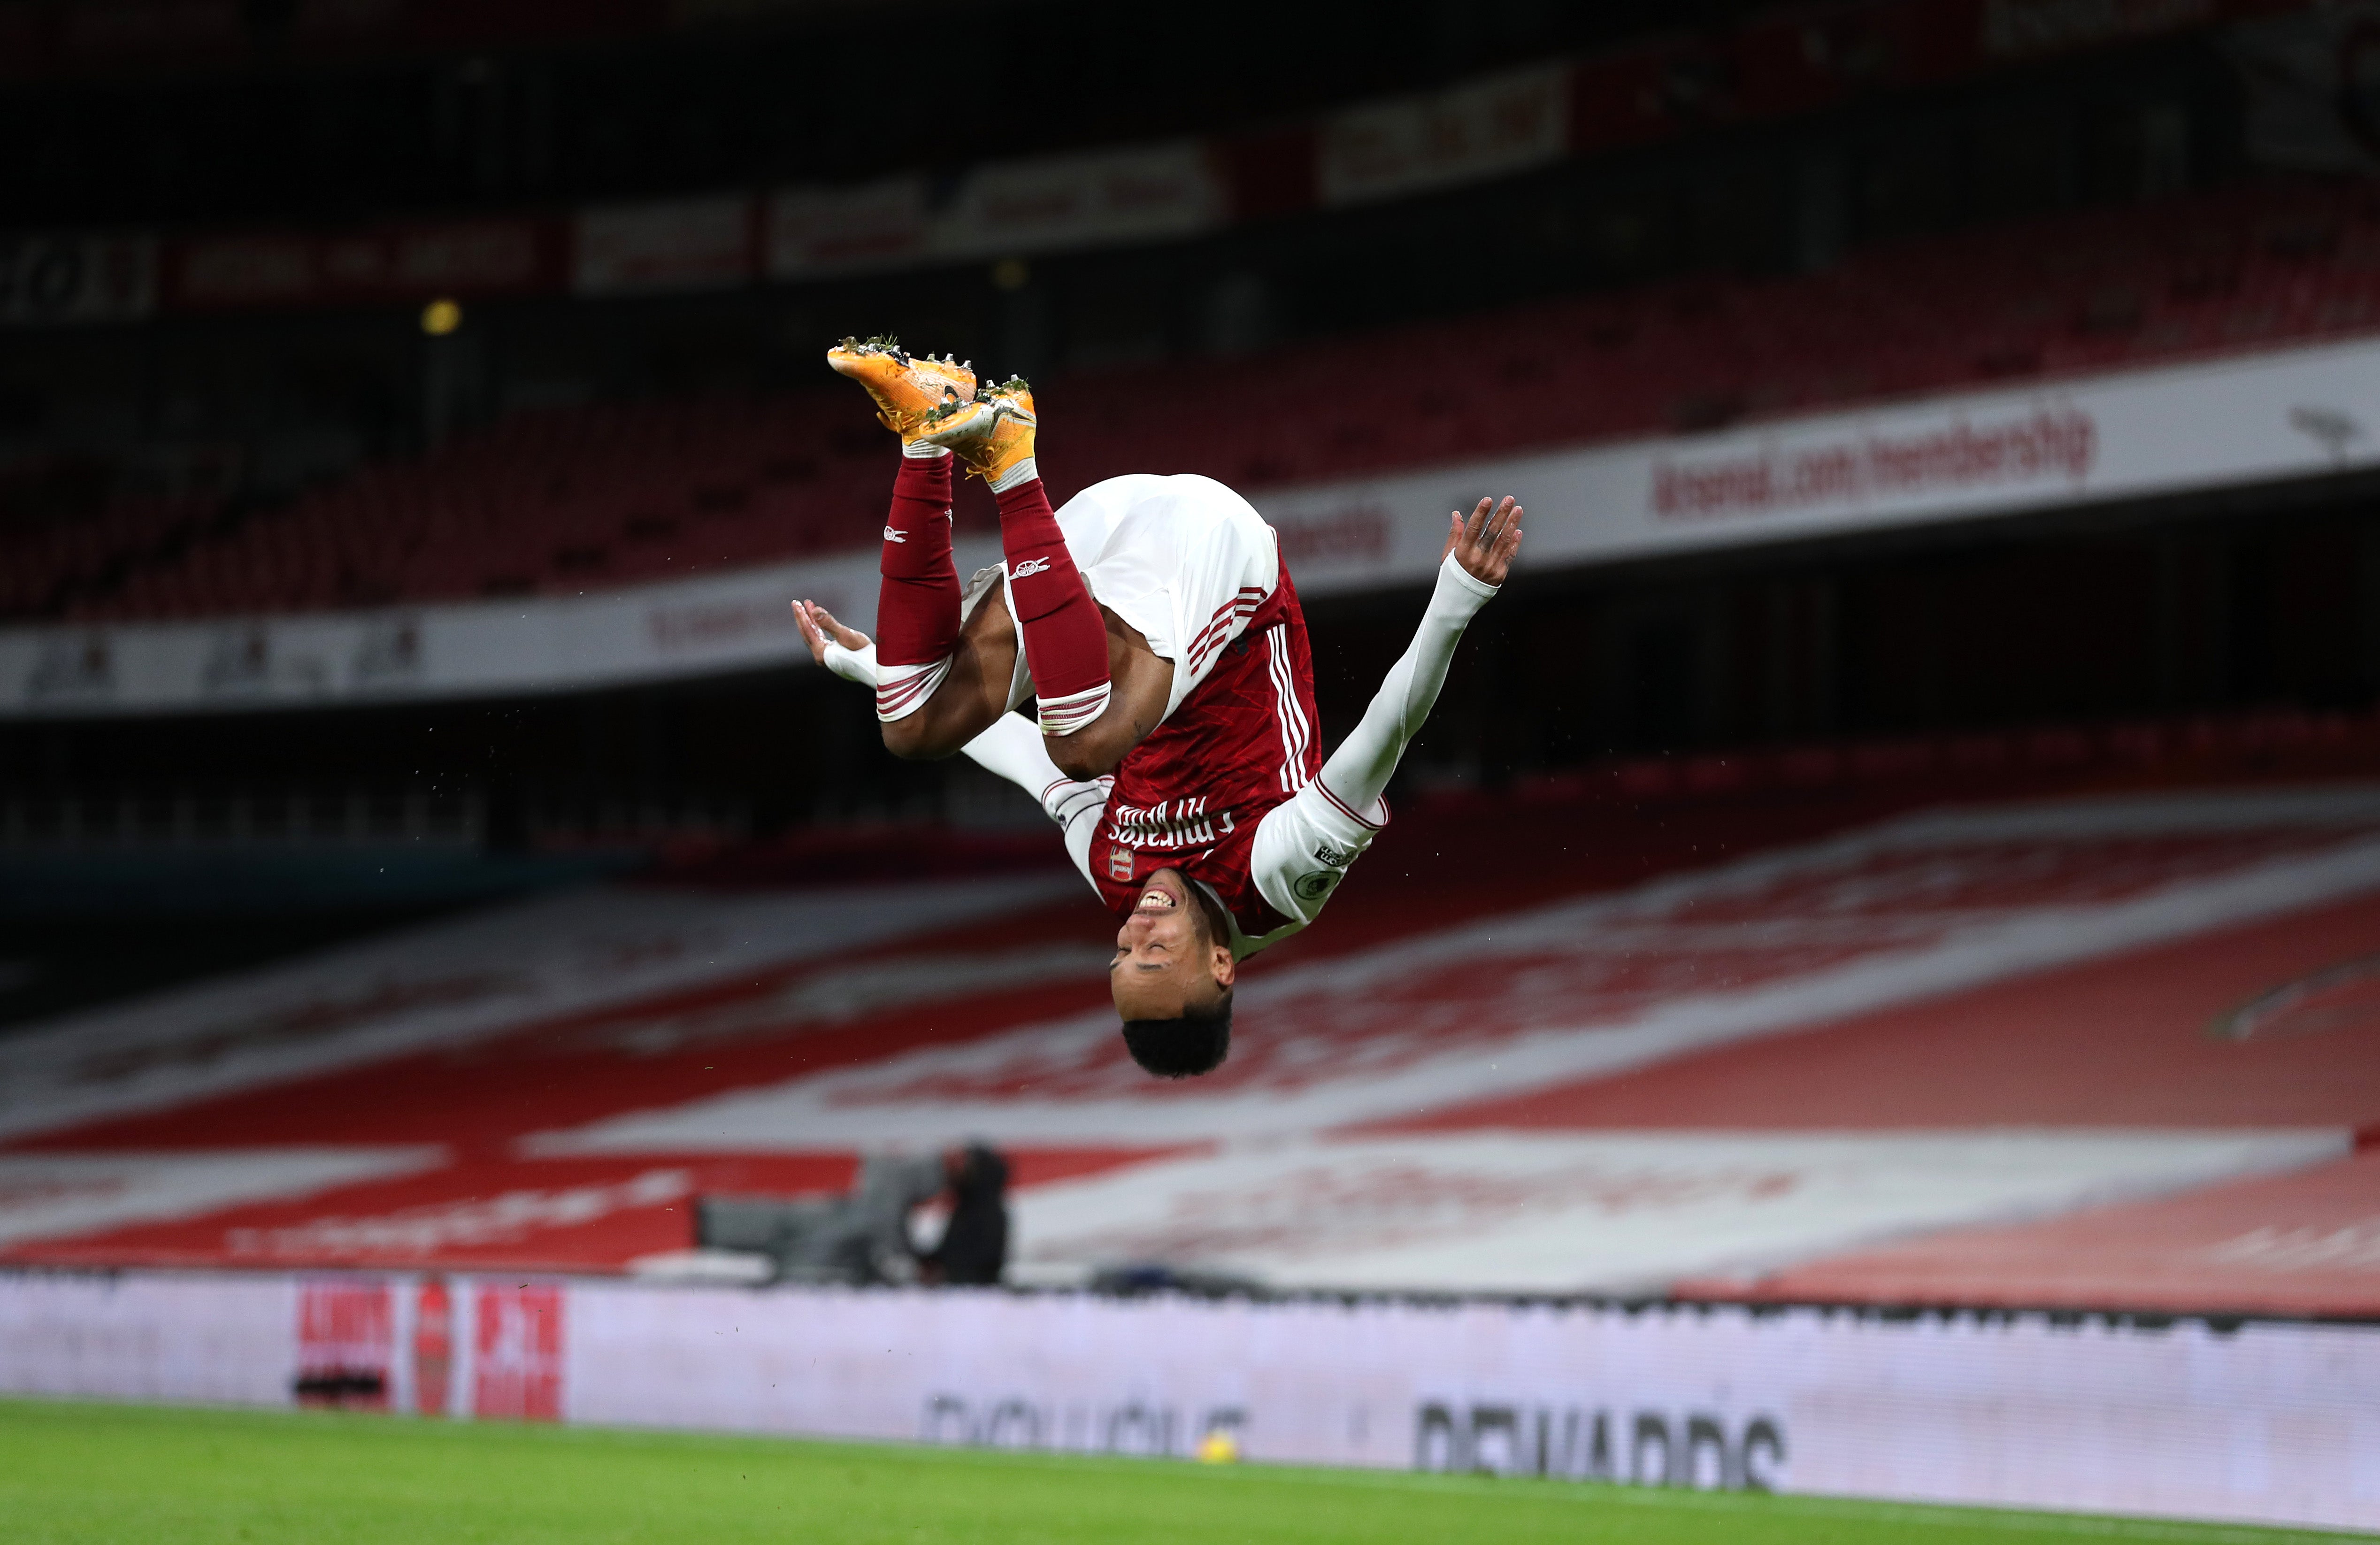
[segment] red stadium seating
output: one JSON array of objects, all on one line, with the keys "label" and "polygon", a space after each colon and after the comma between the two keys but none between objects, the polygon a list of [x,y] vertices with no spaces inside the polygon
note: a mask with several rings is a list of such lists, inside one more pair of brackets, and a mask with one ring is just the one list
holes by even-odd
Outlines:
[{"label": "red stadium seating", "polygon": [[72,594],[103,587],[179,538],[187,539],[219,509],[219,500],[203,496],[176,498],[152,495],[120,498],[103,506],[95,516],[74,520],[55,518],[14,528],[0,526],[0,616],[41,615],[59,610]]},{"label": "red stadium seating", "polygon": [[[2355,334],[2380,326],[2380,199],[2359,184],[2245,187],[2192,200],[2068,215],[1868,249],[1828,273],[1767,280],[1700,277],[1283,349],[1268,355],[1061,375],[1045,384],[1050,468],[1069,488],[1129,470],[1203,471],[1250,489],[1536,445],[1691,429],[1866,399],[2092,371]],[[857,545],[873,530],[887,475],[880,434],[840,387],[774,396],[526,411],[416,461],[379,466],[183,546],[156,544],[153,532],[181,516],[144,505],[0,549],[0,616],[152,617],[306,609],[598,588]],[[1197,433],[1184,436],[1173,401],[1198,402]]]},{"label": "red stadium seating", "polygon": [[[1108,919],[1042,838],[954,845],[918,830],[815,836],[414,929],[17,1031],[0,1053],[0,1264],[633,1271],[662,1268],[691,1241],[686,1199],[705,1190],[808,1192],[846,1185],[855,1150],[984,1134],[1016,1160],[1022,1275],[1047,1282],[1132,1261],[1252,1276],[1281,1285],[2374,1316],[2380,1301],[2368,1254],[2380,1117],[2380,720],[2266,715],[1916,743],[1816,746],[1727,771],[1716,760],[1615,766],[1514,791],[1414,798],[1313,930],[1247,965],[1230,1061],[1212,1079],[1160,1087],[1123,1060],[1100,974]],[[924,882],[881,883],[940,847],[953,863]]]}]

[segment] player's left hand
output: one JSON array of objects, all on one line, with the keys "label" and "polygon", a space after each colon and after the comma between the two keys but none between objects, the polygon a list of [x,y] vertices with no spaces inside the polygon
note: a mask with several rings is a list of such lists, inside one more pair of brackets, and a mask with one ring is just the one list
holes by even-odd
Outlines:
[{"label": "player's left hand", "polygon": [[816,662],[825,663],[827,644],[830,639],[853,652],[866,649],[870,641],[867,635],[840,623],[822,606],[809,601],[796,600],[792,604],[800,631]]},{"label": "player's left hand", "polygon": [[1491,509],[1492,500],[1482,497],[1467,522],[1460,511],[1451,514],[1451,528],[1440,555],[1441,564],[1451,553],[1467,574],[1486,584],[1500,586],[1504,582],[1521,541],[1524,509],[1509,495]]}]

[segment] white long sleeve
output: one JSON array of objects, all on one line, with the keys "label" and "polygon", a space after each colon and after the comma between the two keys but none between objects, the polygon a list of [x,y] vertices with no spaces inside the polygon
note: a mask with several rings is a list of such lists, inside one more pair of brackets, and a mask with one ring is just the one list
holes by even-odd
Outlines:
[{"label": "white long sleeve", "polygon": [[1442,687],[1452,655],[1470,620],[1499,590],[1471,577],[1451,554],[1441,565],[1435,587],[1413,642],[1390,670],[1356,727],[1325,762],[1320,777],[1330,792],[1354,813],[1368,813],[1382,795],[1406,747],[1424,724]]},{"label": "white long sleeve", "polygon": [[835,675],[874,690],[879,685],[876,648],[872,641],[853,651],[829,637],[825,645],[822,663]]},{"label": "white long sleeve", "polygon": [[1388,816],[1381,796],[1406,747],[1426,721],[1444,681],[1452,654],[1467,624],[1498,589],[1473,578],[1450,557],[1443,566],[1413,643],[1390,672],[1358,724],[1325,763],[1319,777],[1262,819],[1254,842],[1250,864],[1259,892],[1289,922],[1260,938],[1233,937],[1235,955],[1251,954],[1313,921],[1350,865],[1366,851]]},{"label": "white long sleeve", "polygon": [[1062,829],[1067,852],[1087,882],[1091,878],[1090,850],[1112,783],[1112,777],[1077,783],[1057,769],[1050,758],[1039,726],[1015,712],[1003,712],[994,724],[963,747],[965,754],[983,767],[1017,785],[1041,804],[1044,810]]}]

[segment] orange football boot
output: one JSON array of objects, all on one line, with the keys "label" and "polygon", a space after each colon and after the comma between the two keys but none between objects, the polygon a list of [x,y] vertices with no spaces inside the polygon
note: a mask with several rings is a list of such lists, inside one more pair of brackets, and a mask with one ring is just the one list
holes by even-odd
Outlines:
[{"label": "orange football boot", "polygon": [[901,435],[905,444],[915,441],[929,414],[938,408],[967,404],[977,393],[977,380],[971,369],[950,359],[911,357],[892,336],[880,336],[862,341],[847,337],[828,352],[827,361],[832,370],[861,383],[876,404],[880,420]]},{"label": "orange football boot", "polygon": [[917,438],[951,450],[974,474],[994,481],[1028,457],[1034,456],[1038,420],[1028,382],[1018,376],[996,387],[979,389],[971,402],[945,404],[930,412]]}]

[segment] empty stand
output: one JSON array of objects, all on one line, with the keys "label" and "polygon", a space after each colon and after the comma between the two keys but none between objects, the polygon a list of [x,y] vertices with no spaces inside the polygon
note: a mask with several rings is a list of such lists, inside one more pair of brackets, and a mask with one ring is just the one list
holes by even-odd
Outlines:
[{"label": "empty stand", "polygon": [[220,497],[143,495],[114,499],[91,515],[74,517],[56,517],[0,527],[0,617],[54,614],[71,609],[80,598],[117,592],[126,578],[146,565],[170,565],[174,548],[193,539],[223,508]]},{"label": "empty stand", "polygon": [[855,532],[868,532],[881,481],[877,432],[820,409],[822,398],[808,395],[767,401],[704,401],[520,413],[427,459],[375,467],[275,509],[257,512],[235,530],[172,562],[140,568],[106,601],[76,608],[73,615],[175,616],[214,613],[326,609],[417,600],[583,590],[851,545]]},{"label": "empty stand", "polygon": [[[2062,216],[1872,248],[1824,274],[1780,279],[1696,278],[1282,349],[1269,355],[1065,374],[1044,383],[1047,466],[1064,492],[1124,471],[1200,471],[1247,490],[1545,444],[1695,429],[1880,397],[2082,372],[2356,334],[2380,326],[2380,199],[2359,185],[2248,186],[2197,199]],[[523,411],[418,460],[379,465],[217,531],[161,544],[193,512],[181,506],[128,503],[84,525],[0,538],[0,615],[133,618],[317,609],[523,593],[565,593],[867,544],[887,481],[887,444],[847,387],[793,394]],[[961,520],[988,524],[990,502],[962,494]]]},{"label": "empty stand", "polygon": [[2379,1125],[2380,785],[2327,777],[2302,739],[2231,725],[2231,755],[2289,740],[2292,780],[2216,779],[2112,760],[2110,736],[1998,773],[1999,793],[1979,802],[1947,764],[1873,781],[1668,789],[1657,820],[1618,788],[1560,785],[1415,804],[1311,932],[1253,963],[1241,988],[1233,1058],[1213,1078],[1160,1086],[1128,1065],[1100,980],[1109,921],[1072,874],[1041,867],[897,884],[774,887],[751,865],[557,895],[18,1032],[0,1045],[0,1260],[79,1265],[433,1266],[622,1271],[686,1245],[687,1199],[708,1187],[813,1190],[844,1183],[854,1150],[980,1134],[1016,1152],[1021,1273],[1052,1283],[1134,1261],[1315,1286],[2374,1314],[2369,1137]]}]

